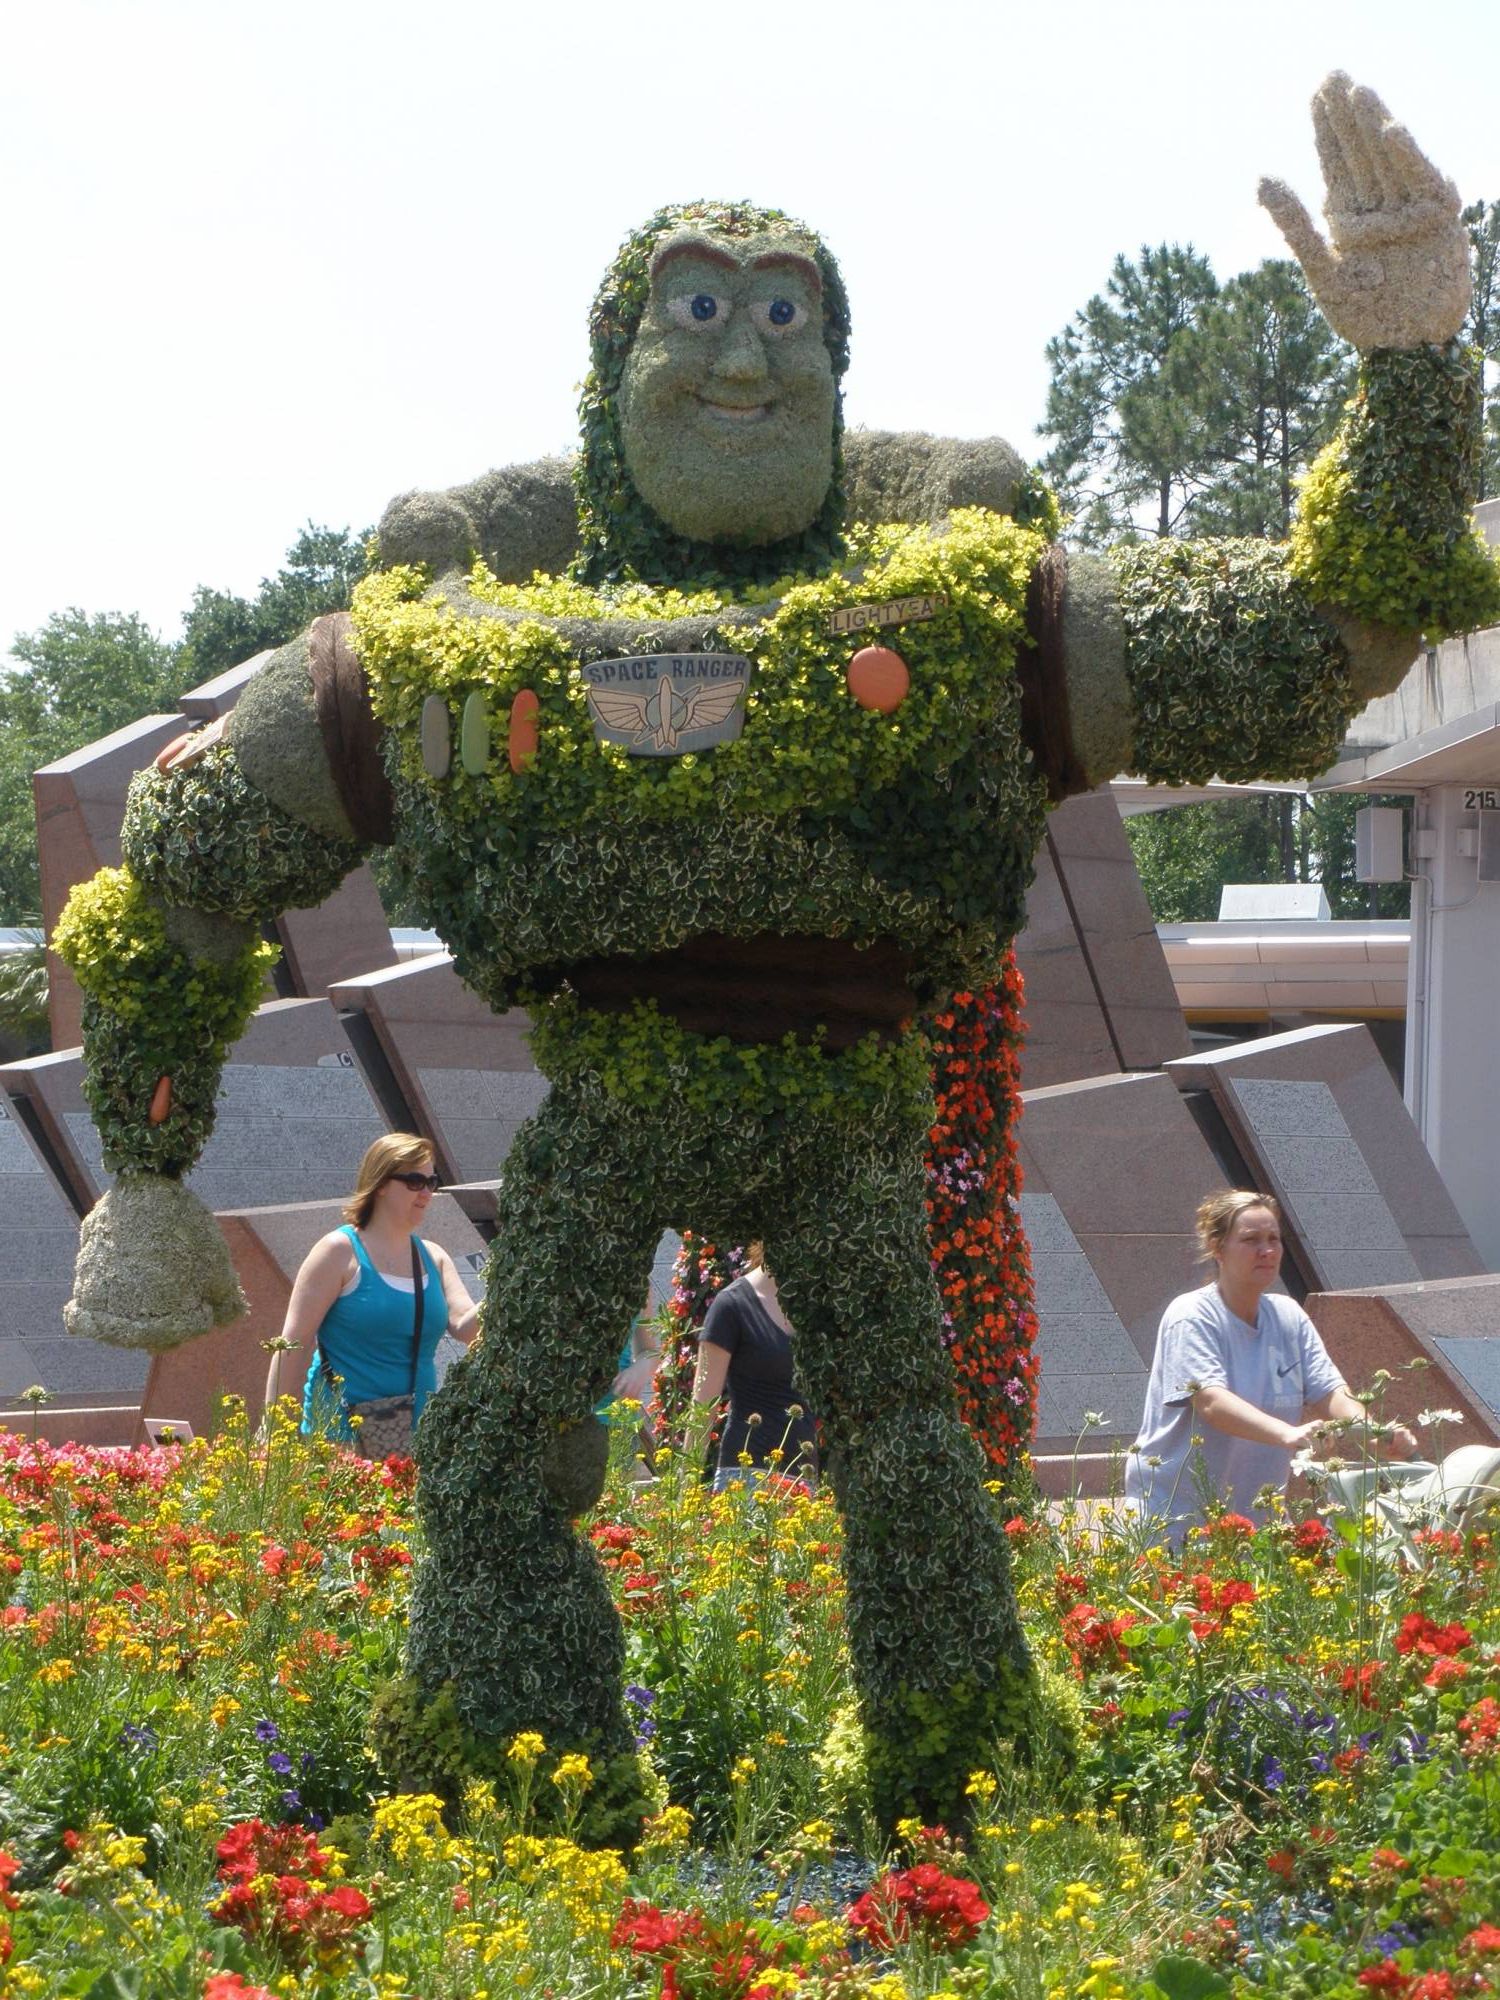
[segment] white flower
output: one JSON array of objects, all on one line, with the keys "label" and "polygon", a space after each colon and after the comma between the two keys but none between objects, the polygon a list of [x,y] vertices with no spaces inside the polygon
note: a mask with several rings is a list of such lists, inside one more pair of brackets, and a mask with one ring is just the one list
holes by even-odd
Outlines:
[{"label": "white flower", "polygon": [[1463,1414],[1457,1410],[1447,1409],[1430,1409],[1420,1413],[1416,1419],[1417,1424],[1425,1428],[1433,1425],[1460,1424],[1464,1422]]}]

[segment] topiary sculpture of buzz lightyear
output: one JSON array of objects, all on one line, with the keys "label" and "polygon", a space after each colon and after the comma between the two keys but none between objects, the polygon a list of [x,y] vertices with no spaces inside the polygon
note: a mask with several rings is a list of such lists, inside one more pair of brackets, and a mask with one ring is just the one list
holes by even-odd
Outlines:
[{"label": "topiary sculpture of buzz lightyear", "polygon": [[850,1655],[880,1810],[962,1815],[963,1779],[984,1747],[1028,1741],[1037,1693],[980,1454],[956,1414],[925,1230],[923,1152],[931,1105],[922,1009],[988,980],[1017,926],[1048,804],[1127,769],[1157,781],[1310,777],[1333,760],[1347,722],[1435,636],[1500,619],[1500,576],[1470,524],[1479,422],[1477,374],[1455,342],[1470,292],[1458,197],[1371,93],[1334,75],[1314,101],[1330,240],[1279,183],[1261,186],[1333,326],[1362,349],[1359,394],[1308,482],[1291,542],[1157,542],[1087,557],[1062,551],[1055,505],[1005,445],[842,433],[849,311],[836,264],[815,234],[777,211],[702,202],[662,211],[625,242],[594,303],[575,502],[556,463],[393,504],[352,616],[321,620],[250,682],[222,730],[190,739],[132,786],[122,867],[77,890],[54,940],[84,987],[89,1098],[117,1184],[87,1220],[69,1325],[99,1339],[164,1348],[234,1316],[238,1291],[214,1226],[181,1184],[210,1130],[220,1062],[256,999],[269,916],[319,901],[374,843],[393,843],[466,981],[495,1008],[525,1004],[550,1095],[506,1158],[479,1341],[430,1405],[417,1440],[425,1555],[415,1582],[406,1677],[381,1702],[376,1740],[396,1781],[452,1789],[525,1729],[595,1762],[595,1832],[628,1836],[639,1781],[621,1695],[622,1637],[598,1563],[571,1526],[603,1479],[590,1408],[607,1384],[664,1224],[767,1244],[845,1523]]}]

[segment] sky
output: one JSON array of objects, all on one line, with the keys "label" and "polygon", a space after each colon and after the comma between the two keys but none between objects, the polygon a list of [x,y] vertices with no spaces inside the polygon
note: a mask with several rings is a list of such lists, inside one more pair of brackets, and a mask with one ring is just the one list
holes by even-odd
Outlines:
[{"label": "sky", "polygon": [[1254,193],[1261,172],[1289,179],[1314,211],[1322,198],[1307,99],[1330,67],[1372,84],[1470,200],[1500,198],[1500,9],[1495,0],[1288,0],[1016,5],[1009,0],[753,0],[753,4],[480,0],[0,0],[0,650],[59,610],[134,611],[170,640],[197,584],[252,594],[306,521],[365,529],[393,496],[572,447],[590,297],[622,237],[664,201],[727,195],[785,207],[819,228],[841,262],[854,307],[849,422],[969,436],[1000,434],[1033,456],[1047,391],[1046,342],[1106,279],[1115,254],[1162,241],[1192,242],[1225,278],[1283,250]]}]

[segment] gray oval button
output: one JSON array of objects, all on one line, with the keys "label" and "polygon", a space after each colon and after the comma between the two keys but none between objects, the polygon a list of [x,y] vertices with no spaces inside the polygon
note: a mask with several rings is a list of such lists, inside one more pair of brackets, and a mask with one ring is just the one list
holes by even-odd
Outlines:
[{"label": "gray oval button", "polygon": [[422,762],[426,774],[437,780],[445,779],[451,767],[451,721],[447,703],[441,696],[434,694],[425,699],[421,710],[420,727]]},{"label": "gray oval button", "polygon": [[487,768],[490,758],[490,723],[486,694],[481,690],[475,690],[467,697],[462,711],[460,729],[460,761],[465,772],[477,776]]}]

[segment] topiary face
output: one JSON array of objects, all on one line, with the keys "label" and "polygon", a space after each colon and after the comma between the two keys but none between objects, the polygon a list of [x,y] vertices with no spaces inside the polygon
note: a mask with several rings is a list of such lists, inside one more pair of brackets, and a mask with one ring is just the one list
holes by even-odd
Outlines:
[{"label": "topiary face", "polygon": [[592,584],[637,579],[655,584],[768,583],[790,574],[821,574],[844,555],[840,381],[848,363],[849,311],[837,264],[814,233],[781,211],[743,202],[697,202],[662,208],[626,239],[600,286],[590,317],[591,366],[580,401],[582,444],[577,473],[580,539],[575,573]]},{"label": "topiary face", "polygon": [[670,234],[652,258],[649,302],[625,368],[620,393],[621,434],[626,466],[639,494],[674,532],[696,541],[760,547],[799,534],[816,519],[833,481],[836,382],[822,331],[822,279],[816,263],[785,234],[765,233],[737,243],[693,229]]}]

